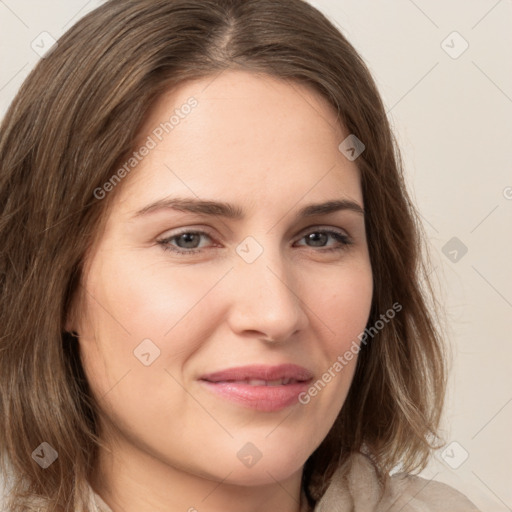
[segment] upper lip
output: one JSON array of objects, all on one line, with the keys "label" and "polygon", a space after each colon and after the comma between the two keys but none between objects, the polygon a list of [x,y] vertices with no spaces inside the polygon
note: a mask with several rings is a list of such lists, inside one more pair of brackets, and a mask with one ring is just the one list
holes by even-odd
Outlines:
[{"label": "upper lip", "polygon": [[258,365],[251,365],[231,368],[207,374],[201,376],[199,380],[206,380],[210,382],[235,381],[241,381],[253,379],[271,381],[282,379],[293,379],[297,381],[307,381],[311,379],[313,375],[310,371],[303,367],[293,364],[284,364],[276,366]]}]

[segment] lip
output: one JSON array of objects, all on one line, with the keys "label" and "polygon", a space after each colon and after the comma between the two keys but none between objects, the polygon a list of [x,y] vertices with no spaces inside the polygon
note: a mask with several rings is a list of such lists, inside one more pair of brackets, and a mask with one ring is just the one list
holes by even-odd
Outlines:
[{"label": "lip", "polygon": [[[199,380],[205,388],[223,398],[236,403],[241,406],[261,411],[270,412],[281,410],[298,402],[298,396],[307,389],[313,376],[311,372],[305,368],[294,364],[283,364],[277,366],[255,365],[230,368],[201,376]],[[269,385],[253,385],[243,381],[252,380],[275,381],[280,379],[293,379],[289,384]]]}]

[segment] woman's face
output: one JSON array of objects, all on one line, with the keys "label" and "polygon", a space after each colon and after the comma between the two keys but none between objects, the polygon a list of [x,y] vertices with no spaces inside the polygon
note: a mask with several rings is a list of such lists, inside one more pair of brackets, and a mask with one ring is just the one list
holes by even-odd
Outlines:
[{"label": "woman's face", "polygon": [[[185,83],[159,99],[141,132],[139,149],[120,183],[104,187],[106,193],[119,186],[103,233],[86,260],[79,317],[67,325],[79,333],[79,346],[86,376],[102,410],[102,425],[114,424],[115,455],[134,468],[171,470],[241,485],[257,485],[281,481],[297,473],[331,428],[345,400],[354,373],[357,357],[338,363],[367,325],[372,296],[372,275],[364,226],[362,190],[355,162],[347,159],[337,146],[350,134],[339,129],[333,108],[311,89],[266,76],[227,70],[215,78]],[[310,207],[331,201],[343,201],[339,209]],[[230,209],[212,203],[232,204]],[[179,197],[182,205],[171,205]],[[309,216],[301,211],[310,206]]]}]

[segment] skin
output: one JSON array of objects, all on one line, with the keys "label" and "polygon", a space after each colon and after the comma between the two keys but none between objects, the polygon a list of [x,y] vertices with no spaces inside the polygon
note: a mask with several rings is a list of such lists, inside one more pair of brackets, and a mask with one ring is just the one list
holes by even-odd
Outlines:
[{"label": "skin", "polygon": [[[199,103],[118,185],[104,230],[86,258],[78,314],[69,316],[68,329],[77,331],[84,371],[101,408],[101,434],[108,448],[102,449],[91,486],[115,512],[183,511],[216,512],[299,511],[303,464],[328,433],[344,402],[355,370],[356,356],[306,405],[298,403],[275,412],[259,411],[236,404],[209,392],[197,379],[203,374],[241,365],[294,363],[309,369],[317,381],[366,327],[372,299],[372,278],[363,215],[349,209],[297,220],[293,216],[303,205],[346,198],[364,207],[358,168],[337,149],[349,133],[337,124],[335,111],[319,94],[305,86],[250,72],[226,71],[216,77],[184,83],[159,99],[139,134],[141,143],[192,95]],[[135,212],[169,195],[229,202],[241,207],[246,217],[238,220],[167,209],[134,218]],[[182,228],[209,232],[187,240],[177,237],[167,244],[177,249],[200,248],[200,253],[179,256],[157,242],[180,232]],[[133,353],[144,339],[151,339],[161,354],[147,367]],[[250,235],[264,251],[250,264],[237,253],[236,247]],[[250,441],[263,455],[251,468],[242,464],[236,453]],[[323,230],[332,229],[348,236],[353,243],[345,247],[330,235],[312,241],[306,236]]]}]

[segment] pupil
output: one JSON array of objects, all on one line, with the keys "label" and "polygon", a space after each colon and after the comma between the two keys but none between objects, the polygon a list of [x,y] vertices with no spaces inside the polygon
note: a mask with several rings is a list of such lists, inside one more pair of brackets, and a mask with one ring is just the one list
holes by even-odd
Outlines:
[{"label": "pupil", "polygon": [[[190,243],[191,239],[192,239],[197,236],[196,234],[192,233],[183,233],[180,238],[187,244]],[[189,247],[188,244],[186,248],[193,248],[196,246],[192,247]]]},{"label": "pupil", "polygon": [[[310,241],[314,242],[314,245],[319,246],[325,245],[321,242],[325,242],[325,237],[328,236],[324,233],[311,233],[308,237]],[[322,243],[315,243],[319,241]]]}]

